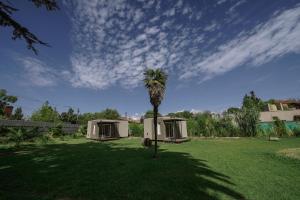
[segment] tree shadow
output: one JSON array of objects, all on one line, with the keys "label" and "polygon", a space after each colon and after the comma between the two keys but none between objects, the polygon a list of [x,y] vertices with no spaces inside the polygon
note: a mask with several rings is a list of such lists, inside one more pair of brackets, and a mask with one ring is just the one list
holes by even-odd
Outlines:
[{"label": "tree shadow", "polygon": [[0,199],[222,199],[226,198],[235,199],[244,199],[242,195],[232,189],[234,185],[230,180],[230,177],[210,169],[205,160],[196,160],[187,153],[175,152],[169,152],[164,150],[160,150],[159,155],[159,159],[152,159],[152,150],[143,148],[134,147],[130,147],[117,142],[98,143],[94,142],[89,142],[80,144],[53,144],[40,147],[36,146],[27,146],[13,155],[0,158]]}]

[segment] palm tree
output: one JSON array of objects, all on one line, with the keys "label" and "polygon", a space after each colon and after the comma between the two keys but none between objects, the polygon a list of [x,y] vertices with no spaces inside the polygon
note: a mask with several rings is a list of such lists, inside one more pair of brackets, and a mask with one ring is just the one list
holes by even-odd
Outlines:
[{"label": "palm tree", "polygon": [[154,156],[152,157],[156,158],[157,156],[157,124],[158,108],[161,103],[163,99],[166,87],[167,75],[162,69],[147,69],[144,73],[144,82],[145,86],[148,90],[150,99],[150,103],[152,104],[153,108],[154,125],[155,139],[155,149]]}]

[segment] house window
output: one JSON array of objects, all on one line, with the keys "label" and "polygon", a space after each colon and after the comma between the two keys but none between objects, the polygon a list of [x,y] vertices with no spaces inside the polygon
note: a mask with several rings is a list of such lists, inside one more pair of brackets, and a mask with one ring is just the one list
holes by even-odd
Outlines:
[{"label": "house window", "polygon": [[300,121],[300,115],[296,115],[295,117],[294,115],[294,121]]}]

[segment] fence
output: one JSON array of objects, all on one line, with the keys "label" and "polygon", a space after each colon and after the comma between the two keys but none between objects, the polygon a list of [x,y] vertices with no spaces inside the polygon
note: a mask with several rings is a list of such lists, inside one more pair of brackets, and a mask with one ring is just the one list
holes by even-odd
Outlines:
[{"label": "fence", "polygon": [[[299,128],[300,130],[300,122],[292,121],[290,122],[284,122],[286,127],[287,128],[291,130],[293,130]],[[259,123],[260,128],[262,128],[264,130],[269,130],[273,128],[274,127],[274,123],[272,122],[263,122]]]},{"label": "fence", "polygon": [[[15,128],[19,127],[28,128],[35,128],[37,127],[40,132],[47,132],[49,129],[50,128],[54,127],[58,124],[54,123],[46,122],[34,121],[16,120],[0,120],[0,127],[10,127]],[[79,124],[75,124],[61,123],[63,132],[70,134],[75,133],[78,129],[80,125]]]}]

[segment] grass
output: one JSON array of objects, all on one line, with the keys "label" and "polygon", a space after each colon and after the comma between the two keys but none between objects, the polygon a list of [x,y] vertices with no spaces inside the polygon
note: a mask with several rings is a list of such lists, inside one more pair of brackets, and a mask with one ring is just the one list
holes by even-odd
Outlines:
[{"label": "grass", "polygon": [[60,200],[83,199],[225,199],[300,199],[300,160],[280,156],[277,152],[283,149],[300,147],[300,138],[282,139],[276,142],[259,139],[219,139],[197,140],[180,144],[160,144],[159,159],[152,159],[152,149],[142,148],[140,139],[124,139],[108,142],[94,142],[82,138],[80,139],[68,139],[64,141],[59,140],[51,144],[43,145],[27,144],[18,149],[4,145],[0,146],[0,199],[56,199]]}]

